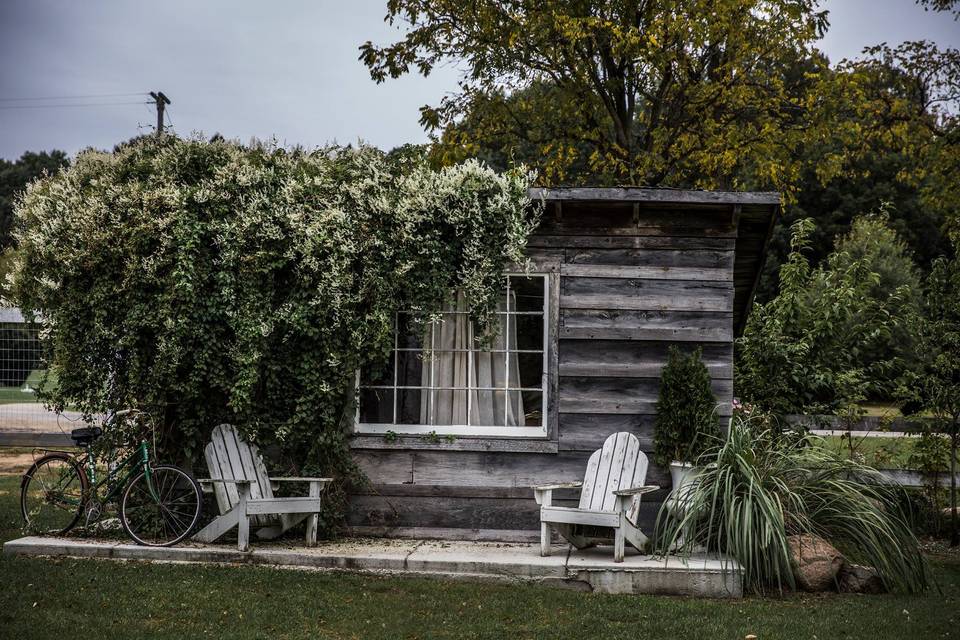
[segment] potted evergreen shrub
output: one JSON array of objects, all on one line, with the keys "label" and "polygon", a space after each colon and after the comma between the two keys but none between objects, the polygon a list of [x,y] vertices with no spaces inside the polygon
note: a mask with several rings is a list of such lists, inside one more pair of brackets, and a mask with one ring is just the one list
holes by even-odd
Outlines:
[{"label": "potted evergreen shrub", "polygon": [[656,411],[654,430],[654,461],[661,466],[669,465],[673,489],[673,505],[675,509],[683,501],[679,491],[692,476],[696,460],[705,450],[714,445],[719,434],[719,425],[716,413],[716,400],[712,390],[709,372],[702,361],[700,347],[688,354],[673,345],[669,350],[667,363],[663,370]]}]

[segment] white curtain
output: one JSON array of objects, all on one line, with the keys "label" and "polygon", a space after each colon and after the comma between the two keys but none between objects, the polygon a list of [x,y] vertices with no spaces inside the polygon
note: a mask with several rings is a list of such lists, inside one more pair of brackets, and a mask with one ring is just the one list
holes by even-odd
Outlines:
[{"label": "white curtain", "polygon": [[[501,324],[498,333],[489,350],[476,350],[474,327],[466,313],[452,313],[427,328],[424,355],[424,363],[421,383],[424,388],[455,387],[459,389],[438,389],[421,392],[421,424],[436,425],[466,425],[469,404],[470,425],[487,426],[525,426],[522,398],[519,391],[504,391],[508,383],[511,388],[521,387],[516,353],[517,343],[516,323],[508,322],[509,328]],[[443,310],[465,312],[467,307],[464,295],[459,292],[455,301]],[[513,351],[507,364],[505,349]],[[507,311],[501,302],[500,311]],[[470,369],[472,348],[472,376]],[[432,407],[427,403],[432,396]]]}]

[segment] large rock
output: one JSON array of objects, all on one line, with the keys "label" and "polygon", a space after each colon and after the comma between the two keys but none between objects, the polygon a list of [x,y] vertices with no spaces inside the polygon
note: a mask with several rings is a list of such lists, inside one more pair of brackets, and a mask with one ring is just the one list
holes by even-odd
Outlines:
[{"label": "large rock", "polygon": [[788,536],[787,540],[791,555],[795,578],[799,587],[805,591],[816,592],[831,590],[836,586],[838,575],[845,562],[843,557],[838,550],[825,540],[817,536],[806,534]]},{"label": "large rock", "polygon": [[841,592],[854,593],[877,594],[886,592],[883,582],[874,568],[850,563],[845,563],[839,574],[839,580],[840,588]]}]

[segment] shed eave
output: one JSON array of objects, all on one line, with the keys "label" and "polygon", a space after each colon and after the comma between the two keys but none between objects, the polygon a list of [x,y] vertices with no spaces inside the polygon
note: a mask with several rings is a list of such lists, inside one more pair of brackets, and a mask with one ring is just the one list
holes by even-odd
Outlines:
[{"label": "shed eave", "polygon": [[555,188],[533,187],[528,190],[528,196],[535,200],[558,201],[610,201],[633,202],[707,204],[781,205],[781,195],[777,192],[742,192],[660,188],[628,187],[559,187]]}]

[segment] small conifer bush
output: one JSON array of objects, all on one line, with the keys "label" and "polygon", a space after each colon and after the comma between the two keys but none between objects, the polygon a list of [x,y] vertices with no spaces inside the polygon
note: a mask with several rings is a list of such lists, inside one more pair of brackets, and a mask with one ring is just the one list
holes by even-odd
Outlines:
[{"label": "small conifer bush", "polygon": [[719,427],[716,412],[716,400],[712,390],[709,372],[702,361],[700,347],[688,354],[673,346],[669,351],[667,363],[663,370],[656,412],[654,442],[654,461],[663,467],[674,461],[694,462],[706,449],[716,445],[715,438],[719,437]]}]

